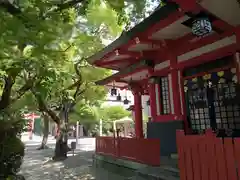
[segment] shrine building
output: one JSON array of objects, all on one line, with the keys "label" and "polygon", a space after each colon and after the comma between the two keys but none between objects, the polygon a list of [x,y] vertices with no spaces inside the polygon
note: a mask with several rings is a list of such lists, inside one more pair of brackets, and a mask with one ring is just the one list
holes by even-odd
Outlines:
[{"label": "shrine building", "polygon": [[[127,32],[125,32],[116,40],[99,52],[90,57],[88,61],[95,66],[119,71],[109,77],[97,82],[98,85],[111,86],[114,88],[127,89],[131,90],[134,95],[134,116],[136,137],[132,139],[136,141],[142,139],[149,140],[159,140],[160,146],[160,153],[154,156],[168,156],[178,152],[180,158],[181,156],[179,145],[181,139],[189,136],[202,137],[210,129],[215,136],[238,136],[240,128],[240,90],[238,84],[240,80],[240,2],[236,0],[166,0],[163,6],[158,8],[147,18]],[[142,95],[149,95],[151,117],[147,125],[147,136],[143,137],[143,128],[141,100]],[[148,156],[153,156],[150,151]],[[187,144],[182,148],[187,148]]]}]

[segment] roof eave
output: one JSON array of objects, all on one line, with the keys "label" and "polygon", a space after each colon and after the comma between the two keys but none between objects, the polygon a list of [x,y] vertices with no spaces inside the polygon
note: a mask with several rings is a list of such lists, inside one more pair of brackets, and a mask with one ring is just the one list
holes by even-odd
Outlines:
[{"label": "roof eave", "polygon": [[[111,82],[118,80],[118,78],[123,77],[121,76],[126,76],[137,71],[137,70],[147,68],[153,68],[154,66],[154,65],[153,61],[149,60],[141,59],[143,60],[141,60],[137,63],[132,65],[127,68],[126,68],[115,74],[104,79],[100,80],[94,83],[97,85],[105,85]],[[120,81],[117,82],[125,82],[120,80]]]},{"label": "roof eave", "polygon": [[176,3],[172,2],[167,2],[166,5],[161,8],[157,9],[154,13],[137,25],[130,30],[124,33],[117,39],[109,45],[100,51],[93,55],[88,58],[88,62],[91,64],[93,64],[98,60],[102,59],[105,55],[115,50],[121,46],[128,43],[130,40],[137,36],[138,33],[143,32],[148,28],[151,26],[164,19],[174,12],[177,11],[179,6]]}]

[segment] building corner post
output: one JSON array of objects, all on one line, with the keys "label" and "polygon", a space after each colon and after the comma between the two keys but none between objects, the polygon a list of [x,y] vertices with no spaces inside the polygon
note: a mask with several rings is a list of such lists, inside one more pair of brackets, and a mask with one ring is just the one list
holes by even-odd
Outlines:
[{"label": "building corner post", "polygon": [[170,78],[171,87],[170,92],[172,89],[172,93],[173,107],[175,108],[171,109],[172,114],[175,115],[176,118],[174,119],[178,119],[180,118],[182,114],[181,109],[181,99],[178,97],[182,97],[180,95],[180,91],[181,85],[179,81],[178,73],[177,64],[177,57],[173,54],[171,54],[169,58],[170,58],[170,72],[171,80]]},{"label": "building corner post", "polygon": [[138,88],[134,88],[133,90],[134,100],[134,113],[135,119],[134,117],[135,121],[135,130],[136,138],[144,138],[143,131],[143,125],[142,108],[142,103],[141,92]]},{"label": "building corner post", "polygon": [[156,117],[157,115],[157,111],[156,98],[155,83],[156,82],[151,82],[153,83],[149,83],[149,92],[150,104],[151,118],[152,122]]}]

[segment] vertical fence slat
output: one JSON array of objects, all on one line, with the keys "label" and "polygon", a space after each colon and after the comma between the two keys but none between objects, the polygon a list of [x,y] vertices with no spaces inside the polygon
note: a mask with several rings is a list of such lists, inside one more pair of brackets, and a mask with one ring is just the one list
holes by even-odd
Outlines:
[{"label": "vertical fence slat", "polygon": [[206,148],[205,155],[206,159],[206,163],[205,166],[206,166],[208,171],[207,178],[206,180],[212,180],[213,177],[212,176],[211,162],[212,160],[211,154],[211,150],[212,146],[210,145],[212,144],[211,140],[212,142],[211,137],[209,140],[209,136],[207,133],[205,136]]},{"label": "vertical fence slat", "polygon": [[192,160],[194,172],[193,171],[194,179],[195,180],[201,180],[201,170],[199,160],[200,160],[199,157],[199,148],[198,148],[200,144],[199,145],[199,141],[200,137],[198,136],[195,137],[193,136],[189,137],[191,138],[192,145],[191,143],[192,149]]},{"label": "vertical fence slat", "polygon": [[179,159],[180,177],[181,180],[240,180],[240,138],[235,138],[234,140],[231,138],[224,138],[224,139],[216,137],[217,136],[208,130],[205,135],[184,135],[183,132],[177,132],[177,142]]},{"label": "vertical fence slat", "polygon": [[207,148],[208,165],[209,173],[209,180],[216,179],[218,179],[217,168],[216,162],[215,145],[215,134],[212,133],[212,131],[208,131],[207,133],[206,131]]},{"label": "vertical fence slat", "polygon": [[227,180],[237,180],[237,176],[234,156],[233,143],[232,138],[225,138],[224,141],[225,158],[226,158],[227,171],[228,173],[227,172],[228,177]]},{"label": "vertical fence slat", "polygon": [[212,157],[212,162],[211,166],[212,170],[212,174],[215,179],[219,179],[219,177],[217,169],[217,161],[218,157],[216,155],[216,150],[217,152],[216,145],[216,141],[217,137],[216,139],[215,134],[212,133],[211,136],[212,134],[212,148],[213,146],[212,151],[212,155],[211,153]]},{"label": "vertical fence slat", "polygon": [[215,146],[216,150],[215,152],[217,157],[217,165],[218,179],[221,180],[227,180],[227,171],[225,158],[224,151],[223,142],[221,138],[216,138],[215,142]]},{"label": "vertical fence slat", "polygon": [[200,160],[200,162],[199,162],[201,166],[201,176],[202,180],[208,180],[208,161],[206,153],[207,153],[206,151],[207,147],[205,135],[203,136],[201,136],[201,140],[202,141],[198,142],[195,143],[199,143]]},{"label": "vertical fence slat", "polygon": [[112,157],[126,159],[132,161],[138,162],[149,165],[155,166],[159,166],[160,164],[160,140],[158,139],[145,139],[127,138],[101,137],[97,137],[96,140],[96,153],[100,154],[114,156]]},{"label": "vertical fence slat", "polygon": [[240,138],[235,138],[234,141],[234,152],[236,163],[238,174],[240,177]]},{"label": "vertical fence slat", "polygon": [[187,170],[187,179],[190,180],[194,180],[194,178],[193,174],[194,170],[192,162],[192,149],[191,144],[193,143],[191,138],[189,137],[191,136],[185,136],[185,142],[188,144],[186,144],[188,148],[185,148],[185,152],[186,156],[185,155],[186,162],[185,167]]},{"label": "vertical fence slat", "polygon": [[178,155],[179,159],[178,157],[178,165],[180,172],[180,179],[183,180],[188,180],[186,175],[187,175],[186,171],[188,170],[185,167],[185,151],[184,153],[185,149],[185,136],[184,131],[180,130],[178,130],[176,136],[177,134],[177,141]]}]

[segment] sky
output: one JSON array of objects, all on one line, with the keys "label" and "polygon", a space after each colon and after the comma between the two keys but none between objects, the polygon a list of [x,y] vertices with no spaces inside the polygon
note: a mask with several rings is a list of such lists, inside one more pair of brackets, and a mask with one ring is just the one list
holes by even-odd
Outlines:
[{"label": "sky", "polygon": [[[147,10],[146,10],[148,13],[147,12],[145,16],[148,17],[153,11],[154,13],[154,10],[158,7],[159,3],[157,0],[156,1],[148,0],[149,6],[147,6]],[[112,40],[108,39],[102,39],[102,43],[106,46],[107,46],[112,43],[112,42],[118,38],[117,36],[116,38]]]}]

